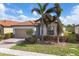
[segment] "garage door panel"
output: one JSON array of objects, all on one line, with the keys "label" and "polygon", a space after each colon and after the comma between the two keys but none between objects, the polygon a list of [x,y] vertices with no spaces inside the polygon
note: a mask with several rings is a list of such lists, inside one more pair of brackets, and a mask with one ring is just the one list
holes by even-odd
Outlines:
[{"label": "garage door panel", "polygon": [[15,37],[18,38],[24,38],[28,35],[26,35],[26,30],[24,29],[15,29]]}]

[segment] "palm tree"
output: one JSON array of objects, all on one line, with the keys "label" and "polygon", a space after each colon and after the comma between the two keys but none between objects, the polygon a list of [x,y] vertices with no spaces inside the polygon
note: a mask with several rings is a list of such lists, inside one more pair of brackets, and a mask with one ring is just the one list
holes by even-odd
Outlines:
[{"label": "palm tree", "polygon": [[58,44],[59,42],[59,35],[63,32],[62,28],[62,24],[59,18],[61,15],[61,13],[63,9],[61,8],[59,3],[55,3],[54,5],[54,9],[53,7],[55,14],[56,12],[57,22],[58,20],[57,25],[57,32]]},{"label": "palm tree", "polygon": [[44,15],[49,14],[53,12],[53,8],[48,8],[47,10],[48,3],[42,4],[38,3],[38,8],[34,8],[33,7],[32,12],[36,11],[39,15],[40,14],[42,19],[40,19],[41,27],[42,27],[41,34],[41,38],[43,42],[43,24],[45,23],[46,24],[45,20],[43,19]]}]

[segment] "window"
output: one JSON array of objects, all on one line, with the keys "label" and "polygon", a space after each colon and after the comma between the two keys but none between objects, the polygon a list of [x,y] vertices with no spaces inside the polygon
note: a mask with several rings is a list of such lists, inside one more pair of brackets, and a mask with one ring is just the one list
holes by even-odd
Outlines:
[{"label": "window", "polygon": [[47,33],[49,35],[54,35],[54,26],[48,26]]}]

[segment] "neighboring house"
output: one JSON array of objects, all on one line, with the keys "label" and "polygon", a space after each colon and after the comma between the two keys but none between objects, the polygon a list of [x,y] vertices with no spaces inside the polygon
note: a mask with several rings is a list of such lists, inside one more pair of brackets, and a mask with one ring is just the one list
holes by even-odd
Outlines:
[{"label": "neighboring house", "polygon": [[19,22],[7,20],[1,20],[0,23],[0,34],[13,33],[13,29],[12,25],[14,25],[18,23]]},{"label": "neighboring house", "polygon": [[75,28],[75,33],[78,34],[79,34],[79,25],[76,25]]}]

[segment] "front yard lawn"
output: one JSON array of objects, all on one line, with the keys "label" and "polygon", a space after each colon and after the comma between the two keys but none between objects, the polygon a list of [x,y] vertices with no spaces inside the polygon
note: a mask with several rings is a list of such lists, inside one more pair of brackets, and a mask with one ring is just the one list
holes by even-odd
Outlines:
[{"label": "front yard lawn", "polygon": [[58,44],[57,43],[52,45],[42,44],[25,44],[21,43],[23,44],[19,44],[11,48],[12,49],[21,50],[26,51],[30,51],[34,52],[43,53],[55,55],[65,56],[69,55],[67,56],[73,56],[74,55],[79,56],[79,44],[68,43],[64,44],[66,45]]},{"label": "front yard lawn", "polygon": [[8,54],[0,53],[0,56],[13,56],[15,55]]}]

